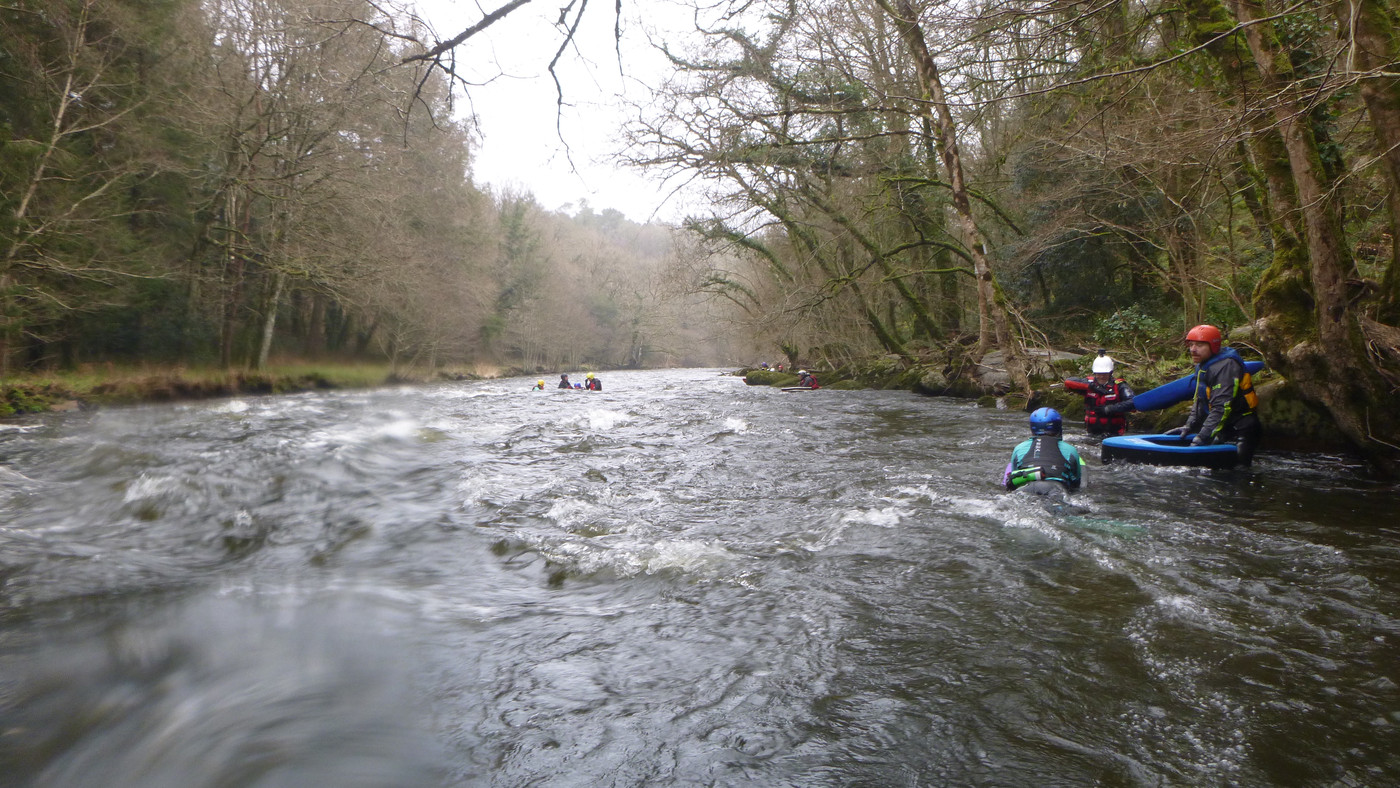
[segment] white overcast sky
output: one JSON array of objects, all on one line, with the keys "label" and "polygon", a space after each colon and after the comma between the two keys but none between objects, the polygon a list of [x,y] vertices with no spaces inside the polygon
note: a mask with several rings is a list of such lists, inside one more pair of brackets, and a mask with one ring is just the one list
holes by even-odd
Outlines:
[{"label": "white overcast sky", "polygon": [[[575,213],[582,199],[596,212],[613,207],[634,221],[678,221],[686,211],[677,198],[662,207],[665,190],[657,180],[607,161],[621,146],[621,125],[627,117],[616,98],[621,94],[640,101],[647,95],[637,82],[660,78],[667,64],[647,43],[645,32],[655,28],[688,29],[691,14],[664,0],[624,0],[622,76],[612,34],[615,17],[613,0],[591,0],[578,35],[578,51],[566,52],[557,68],[567,104],[559,114],[555,86],[546,69],[563,35],[554,25],[566,0],[535,0],[458,47],[457,60],[482,77],[504,72],[488,84],[472,88],[458,110],[476,114],[480,135],[473,162],[474,181],[500,189],[515,187],[529,191],[544,208]],[[495,9],[505,0],[413,0],[421,17],[430,22],[443,40],[454,36],[483,18],[481,8]]]}]

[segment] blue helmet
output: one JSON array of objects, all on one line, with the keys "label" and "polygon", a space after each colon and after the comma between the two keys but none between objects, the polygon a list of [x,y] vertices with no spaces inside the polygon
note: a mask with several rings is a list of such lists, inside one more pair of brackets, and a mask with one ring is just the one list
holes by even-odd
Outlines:
[{"label": "blue helmet", "polygon": [[1029,420],[1032,435],[1060,435],[1062,431],[1062,419],[1060,413],[1052,408],[1044,407],[1038,409],[1032,413]]}]

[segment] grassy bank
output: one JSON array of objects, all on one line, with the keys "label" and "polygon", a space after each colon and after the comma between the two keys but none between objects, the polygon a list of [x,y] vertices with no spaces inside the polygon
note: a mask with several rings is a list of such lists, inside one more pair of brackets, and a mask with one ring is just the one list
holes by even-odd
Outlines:
[{"label": "grassy bank", "polygon": [[54,410],[67,410],[96,406],[199,399],[243,395],[277,394],[326,389],[368,388],[398,382],[422,382],[439,376],[454,379],[486,377],[475,370],[393,375],[388,364],[353,363],[286,363],[259,370],[232,370],[208,368],[143,366],[127,367],[108,365],[86,367],[72,371],[23,374],[0,379],[0,417]]}]

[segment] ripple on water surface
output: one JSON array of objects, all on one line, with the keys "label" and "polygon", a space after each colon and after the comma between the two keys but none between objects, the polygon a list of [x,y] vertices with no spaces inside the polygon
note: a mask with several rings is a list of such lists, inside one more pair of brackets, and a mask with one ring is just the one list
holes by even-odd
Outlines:
[{"label": "ripple on water surface", "polygon": [[[1091,464],[1078,511],[1057,514],[998,485],[1007,454],[1025,435],[1025,415],[899,392],[780,392],[702,370],[604,373],[606,392],[528,391],[535,378],[83,412],[0,427],[0,673],[6,677],[0,769],[15,785],[177,785],[249,783],[371,785],[1377,785],[1400,782],[1400,671],[1392,652],[1400,630],[1400,531],[1393,524],[1396,492],[1339,458],[1262,454],[1254,470],[1226,473]],[[1097,450],[1072,431],[1069,436],[1093,462]]]}]

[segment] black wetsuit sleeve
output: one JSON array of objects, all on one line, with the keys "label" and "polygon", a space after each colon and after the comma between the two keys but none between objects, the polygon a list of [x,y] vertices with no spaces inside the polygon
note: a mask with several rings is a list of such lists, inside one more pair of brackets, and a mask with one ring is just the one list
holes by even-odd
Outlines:
[{"label": "black wetsuit sleeve", "polygon": [[1133,403],[1134,393],[1130,386],[1125,383],[1120,381],[1117,385],[1118,399],[1114,402],[1105,407],[1105,413],[1111,415],[1120,413],[1129,412],[1135,409]]}]

